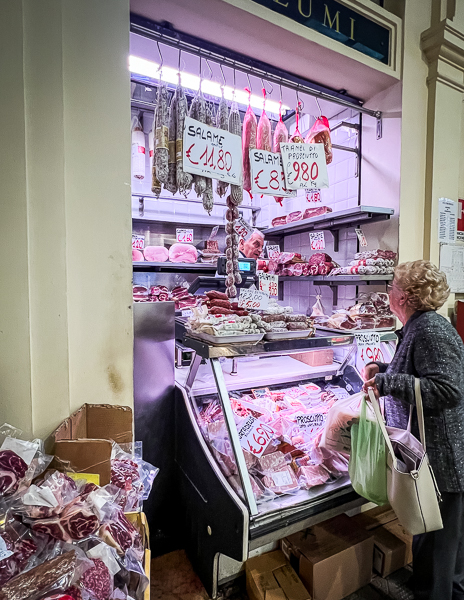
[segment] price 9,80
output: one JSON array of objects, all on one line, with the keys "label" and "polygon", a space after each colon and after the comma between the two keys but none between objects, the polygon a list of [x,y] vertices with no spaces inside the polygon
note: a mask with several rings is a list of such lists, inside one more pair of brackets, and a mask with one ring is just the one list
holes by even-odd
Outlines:
[{"label": "price 9,80", "polygon": [[297,161],[293,161],[293,168],[294,176],[293,183],[300,179],[305,182],[313,181],[316,180],[319,174],[319,169],[317,163],[315,162],[312,163],[311,167],[309,167],[308,163],[304,162],[301,163]]}]

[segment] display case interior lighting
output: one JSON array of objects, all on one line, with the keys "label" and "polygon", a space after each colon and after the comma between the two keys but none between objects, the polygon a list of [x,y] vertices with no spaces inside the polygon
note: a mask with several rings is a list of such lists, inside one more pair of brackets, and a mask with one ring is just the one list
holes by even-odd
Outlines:
[{"label": "display case interior lighting", "polygon": [[[161,78],[162,81],[175,85],[178,83],[178,73],[177,69],[163,65],[161,69],[159,64],[136,56],[130,55],[129,60],[129,69],[131,73],[142,75],[155,79]],[[182,71],[181,74],[181,83],[183,87],[194,91],[198,91],[201,82],[201,88],[204,93],[208,95],[220,98],[222,95],[222,88],[221,84],[212,80],[205,79],[201,80],[199,76]],[[235,99],[239,104],[248,105],[248,92],[244,90],[235,89]],[[270,99],[266,99],[266,111],[279,115],[279,102]],[[250,101],[251,106],[259,109],[263,109],[263,99],[262,95],[251,94]],[[234,88],[226,85],[224,88],[224,97],[231,102],[234,98]],[[289,108],[287,105],[282,104],[282,115],[284,115]]]}]

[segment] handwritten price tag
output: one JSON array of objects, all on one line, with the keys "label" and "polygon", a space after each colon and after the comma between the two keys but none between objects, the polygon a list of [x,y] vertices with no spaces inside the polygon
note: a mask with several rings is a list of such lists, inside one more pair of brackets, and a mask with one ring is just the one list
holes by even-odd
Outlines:
[{"label": "handwritten price tag", "polygon": [[313,413],[307,414],[301,413],[297,413],[292,416],[296,421],[300,429],[308,429],[313,430],[321,428],[325,423],[327,415],[322,413]]},{"label": "handwritten price tag", "polygon": [[375,361],[385,362],[385,360],[381,349],[380,334],[373,332],[368,333],[355,333],[358,349],[357,354],[356,365],[358,369],[362,369],[368,363]]},{"label": "handwritten price tag", "polygon": [[275,431],[270,426],[251,416],[250,416],[241,427],[238,432],[241,446],[248,451],[258,457],[262,455],[275,435]]},{"label": "handwritten price tag", "polygon": [[325,239],[324,232],[311,232],[309,233],[310,241],[310,246],[311,250],[321,250],[325,249]]},{"label": "handwritten price tag", "polygon": [[254,230],[244,219],[245,218],[241,217],[234,222],[234,229],[238,236],[246,240],[250,238]]},{"label": "handwritten price tag", "polygon": [[141,250],[143,250],[145,246],[145,236],[143,235],[139,235],[133,234],[132,237],[132,249]]},{"label": "handwritten price tag", "polygon": [[193,241],[193,229],[184,229],[176,228],[176,238],[177,242],[184,243],[192,243]]},{"label": "handwritten price tag", "polygon": [[267,245],[266,247],[268,259],[277,259],[280,253],[280,246],[278,245]]},{"label": "handwritten price tag", "polygon": [[273,274],[260,272],[259,275],[259,290],[269,294],[268,295],[278,297],[278,276]]},{"label": "handwritten price tag", "polygon": [[217,235],[219,228],[219,226],[215,226],[212,230],[210,236],[209,235],[209,240],[213,240]]},{"label": "handwritten price tag", "polygon": [[287,189],[295,190],[302,189],[314,189],[329,188],[328,174],[323,144],[291,144],[281,144],[281,149],[286,186]]},{"label": "handwritten price tag", "polygon": [[280,197],[295,197],[297,192],[288,190],[285,188],[285,179],[282,162],[282,157],[280,153],[274,153],[261,150],[252,149],[250,152],[250,160],[252,185],[251,192],[266,195],[270,195]]},{"label": "handwritten price tag", "polygon": [[238,301],[239,307],[245,310],[253,309],[251,310],[266,310],[268,306],[269,302],[269,294],[258,290],[254,290],[242,288],[240,290],[239,303]]},{"label": "handwritten price tag", "polygon": [[362,229],[355,229],[359,242],[362,247],[367,247],[368,244]]},{"label": "handwritten price tag", "polygon": [[242,181],[242,138],[227,131],[208,126],[186,116],[183,137],[183,168],[185,172],[221,180],[232,184],[241,185]]},{"label": "handwritten price tag", "polygon": [[306,190],[306,198],[307,202],[312,203],[321,203],[322,201],[320,190]]}]

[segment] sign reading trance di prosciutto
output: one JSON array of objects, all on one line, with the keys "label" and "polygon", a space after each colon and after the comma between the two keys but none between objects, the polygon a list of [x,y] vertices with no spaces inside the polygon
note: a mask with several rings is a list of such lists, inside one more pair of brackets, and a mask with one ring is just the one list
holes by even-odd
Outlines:
[{"label": "sign reading trance di prosciutto", "polygon": [[384,64],[390,64],[390,29],[375,22],[346,6],[336,0],[251,0],[251,1],[278,13],[302,25],[329,37]]}]

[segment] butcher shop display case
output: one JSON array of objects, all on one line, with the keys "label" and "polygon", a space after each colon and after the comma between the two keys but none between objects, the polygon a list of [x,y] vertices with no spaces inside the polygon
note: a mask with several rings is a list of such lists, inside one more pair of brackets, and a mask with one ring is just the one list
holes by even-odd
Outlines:
[{"label": "butcher shop display case", "polygon": [[[182,345],[192,350],[191,365],[176,369],[176,460],[185,519],[187,549],[196,570],[211,596],[216,598],[220,555],[224,555],[240,563],[246,561],[250,552],[307,527],[361,505],[366,501],[355,493],[349,482],[346,456],[333,453],[319,446],[329,408],[338,401],[360,391],[362,387],[360,372],[362,367],[355,334],[334,334],[319,332],[311,338],[214,346],[185,335]],[[392,356],[396,338],[393,332],[377,333],[378,346],[384,356]]]}]

